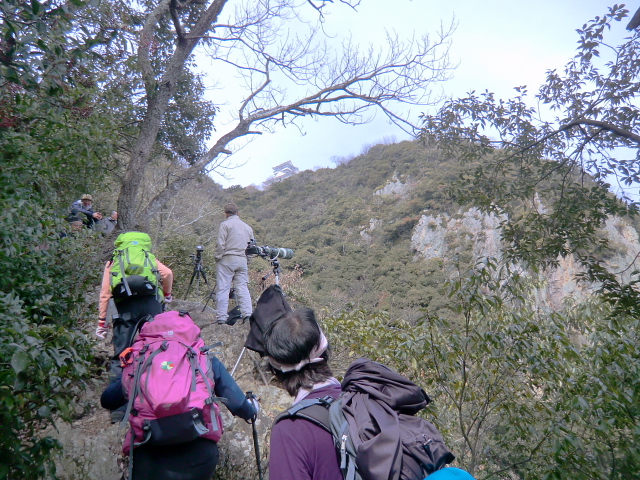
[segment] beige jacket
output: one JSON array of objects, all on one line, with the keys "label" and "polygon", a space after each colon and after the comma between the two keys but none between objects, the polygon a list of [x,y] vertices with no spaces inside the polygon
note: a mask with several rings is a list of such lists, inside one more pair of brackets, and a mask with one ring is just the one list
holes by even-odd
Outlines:
[{"label": "beige jacket", "polygon": [[236,215],[231,215],[225,221],[221,223],[218,234],[215,252],[215,259],[220,260],[223,256],[228,255],[245,256],[245,252],[249,240],[254,238],[253,229],[244,222]]},{"label": "beige jacket", "polygon": [[[112,296],[111,291],[111,282],[110,278],[112,261],[109,261],[105,266],[103,276],[99,302],[99,319],[106,319],[109,301]],[[161,279],[164,296],[168,296],[171,295],[173,282],[173,275],[172,270],[160,262],[156,259],[157,264]]]}]

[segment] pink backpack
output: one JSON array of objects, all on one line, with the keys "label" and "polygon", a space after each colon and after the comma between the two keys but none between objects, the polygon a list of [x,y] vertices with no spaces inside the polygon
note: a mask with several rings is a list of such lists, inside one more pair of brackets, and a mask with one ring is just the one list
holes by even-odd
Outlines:
[{"label": "pink backpack", "polygon": [[210,370],[210,362],[204,342],[200,337],[200,329],[189,316],[187,312],[170,311],[158,315],[151,321],[143,325],[131,348],[124,351],[120,356],[123,367],[122,378],[123,387],[129,399],[122,426],[129,422],[130,429],[124,439],[123,452],[127,455],[131,449],[143,444],[156,445],[172,445],[190,441],[200,436],[218,442],[223,432],[222,421],[214,392],[214,383]]}]

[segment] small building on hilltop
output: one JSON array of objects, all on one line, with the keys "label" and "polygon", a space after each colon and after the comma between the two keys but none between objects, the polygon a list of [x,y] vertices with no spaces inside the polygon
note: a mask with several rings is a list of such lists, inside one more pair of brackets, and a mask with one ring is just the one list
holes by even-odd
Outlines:
[{"label": "small building on hilltop", "polygon": [[291,161],[288,161],[283,163],[272,168],[274,172],[272,176],[265,181],[265,185],[270,185],[276,182],[280,181],[293,175],[298,173],[299,169],[293,165]]}]

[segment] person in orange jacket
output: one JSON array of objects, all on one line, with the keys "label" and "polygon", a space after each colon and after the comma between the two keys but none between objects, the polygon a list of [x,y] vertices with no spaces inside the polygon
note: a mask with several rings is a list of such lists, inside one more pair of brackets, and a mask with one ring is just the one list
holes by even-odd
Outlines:
[{"label": "person in orange jacket", "polygon": [[[171,269],[160,262],[156,260],[164,294],[164,299],[158,300],[155,295],[143,296],[135,296],[114,302],[117,315],[113,323],[113,336],[114,354],[111,361],[110,373],[112,377],[117,376],[121,370],[119,356],[122,351],[129,346],[138,328],[138,322],[147,315],[155,316],[164,310],[164,304],[171,303],[172,299],[173,274]],[[99,314],[98,325],[95,333],[98,338],[105,339],[108,331],[107,314],[112,297],[111,282],[111,268],[114,262],[108,261],[104,268],[99,303]]]}]

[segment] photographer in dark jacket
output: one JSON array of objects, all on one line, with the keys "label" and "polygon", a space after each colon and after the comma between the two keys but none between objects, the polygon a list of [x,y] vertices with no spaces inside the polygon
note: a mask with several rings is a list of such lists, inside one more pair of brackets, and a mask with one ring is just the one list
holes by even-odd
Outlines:
[{"label": "photographer in dark jacket", "polygon": [[93,211],[93,200],[92,196],[88,194],[83,194],[81,199],[73,203],[71,207],[71,215],[76,216],[82,215],[84,217],[83,222],[85,227],[89,228],[93,228],[95,223],[103,219],[102,213]]}]

